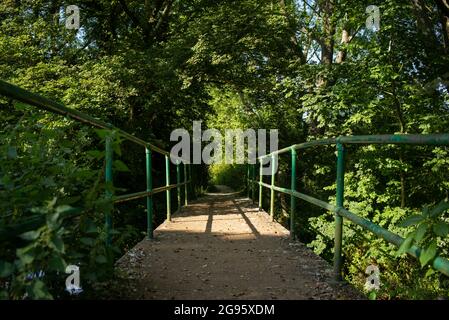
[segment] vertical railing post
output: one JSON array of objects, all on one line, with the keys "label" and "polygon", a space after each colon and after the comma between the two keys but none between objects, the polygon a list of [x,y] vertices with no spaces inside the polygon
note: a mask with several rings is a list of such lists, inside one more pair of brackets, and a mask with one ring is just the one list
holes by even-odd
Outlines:
[{"label": "vertical railing post", "polygon": [[193,194],[193,185],[191,175],[192,166],[190,163],[187,168],[188,177],[189,185],[188,190],[190,197],[190,199],[194,199],[195,198]]},{"label": "vertical railing post", "polygon": [[255,200],[255,190],[256,172],[256,164],[252,164],[251,166],[252,172],[251,189],[253,204]]},{"label": "vertical railing post", "polygon": [[[336,280],[341,280],[342,256],[342,248],[343,226],[343,217],[337,212],[335,215],[335,233],[334,240],[335,238],[334,251],[334,272]],[[336,204],[337,208],[342,208],[344,199],[344,188],[345,154],[344,145],[338,142],[337,145],[337,168],[336,191]]]},{"label": "vertical railing post", "polygon": [[[113,135],[108,135],[105,140],[105,181],[107,186],[106,195],[107,200],[111,200],[113,194],[110,190],[113,186]],[[111,203],[106,205],[105,216],[106,245],[109,246],[111,243],[112,216],[113,204]]]},{"label": "vertical railing post", "polygon": [[181,173],[180,162],[178,161],[176,165],[176,170],[177,176],[176,174],[177,180],[177,195],[178,211],[181,207],[181,185],[180,187],[181,179]]},{"label": "vertical railing post", "polygon": [[[146,199],[147,201],[147,238],[149,239],[153,239],[153,200],[152,195],[147,195]],[[152,153],[150,148],[146,146],[146,178],[147,192],[151,192],[152,190]]]},{"label": "vertical railing post", "polygon": [[250,166],[248,162],[247,167],[247,197],[250,198],[250,188],[251,184],[250,179]]},{"label": "vertical railing post", "polygon": [[[171,206],[170,189],[167,189],[166,192],[166,198],[167,216],[167,220],[170,221],[171,221]],[[170,163],[169,156],[167,155],[165,156],[166,172],[166,185],[167,187],[170,186]]]},{"label": "vertical railing post", "polygon": [[263,188],[262,184],[263,180],[263,162],[262,158],[260,161],[259,178],[259,210],[261,211],[263,207],[262,199],[263,193]]},{"label": "vertical railing post", "polygon": [[187,168],[187,164],[185,163],[183,164],[184,174],[184,205],[187,206],[188,204],[188,183]]},{"label": "vertical railing post", "polygon": [[188,169],[189,183],[190,187],[191,197],[192,199],[196,199],[195,185],[193,184],[192,175],[192,171],[193,167],[192,164],[189,164]]},{"label": "vertical railing post", "polygon": [[271,157],[271,170],[272,168],[271,175],[271,184],[270,203],[270,215],[273,222],[274,220],[274,203],[275,191],[273,187],[274,187],[275,181],[275,172],[276,174],[275,167],[275,157],[273,154]]},{"label": "vertical railing post", "polygon": [[[296,235],[295,234],[295,229],[296,207],[296,197],[292,195],[291,194],[290,201],[291,199],[290,208],[290,235],[292,239],[294,239]],[[296,149],[292,148],[291,151],[291,192],[296,191],[296,158],[297,156]]]}]

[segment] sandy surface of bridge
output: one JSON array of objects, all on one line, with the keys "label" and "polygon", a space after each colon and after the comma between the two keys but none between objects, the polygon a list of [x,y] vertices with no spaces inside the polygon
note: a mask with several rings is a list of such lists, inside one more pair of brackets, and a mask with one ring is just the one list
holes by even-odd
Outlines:
[{"label": "sandy surface of bridge", "polygon": [[195,300],[212,299],[357,299],[363,296],[350,286],[332,282],[332,267],[304,245],[290,240],[288,231],[278,223],[272,221],[267,213],[259,210],[249,199],[230,193],[223,193],[226,189],[220,187],[221,193],[209,194],[191,203],[172,218],[172,222],[166,222],[155,229],[155,240],[143,240],[117,262],[118,266],[131,280],[131,288],[125,297],[132,299],[191,299]]}]

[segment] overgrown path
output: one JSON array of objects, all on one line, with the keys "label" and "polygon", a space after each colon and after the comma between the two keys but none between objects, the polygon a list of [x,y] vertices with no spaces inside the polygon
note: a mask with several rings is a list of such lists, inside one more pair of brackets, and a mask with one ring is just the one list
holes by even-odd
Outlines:
[{"label": "overgrown path", "polygon": [[[208,194],[208,195],[190,204],[172,218],[172,222],[165,222],[155,230],[155,239],[142,241],[118,261],[118,266],[127,273],[132,280],[132,289],[126,294],[128,298],[155,299],[352,299],[362,297],[356,290],[347,285],[337,284],[332,281],[331,268],[327,263],[302,244],[290,241],[288,231],[278,223],[272,222],[266,212],[260,212],[248,198],[241,197],[236,193],[222,193]],[[222,191],[229,191],[222,187],[218,188]]]}]

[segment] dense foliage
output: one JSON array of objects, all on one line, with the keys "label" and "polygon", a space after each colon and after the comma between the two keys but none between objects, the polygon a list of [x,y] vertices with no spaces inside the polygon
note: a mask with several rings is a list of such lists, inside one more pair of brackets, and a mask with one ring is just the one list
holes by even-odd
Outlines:
[{"label": "dense foliage", "polygon": [[[346,135],[409,133],[444,133],[449,125],[448,85],[449,76],[449,6],[446,0],[392,0],[378,1],[328,0],[186,0],[97,0],[5,0],[0,3],[0,78],[102,119],[168,150],[170,133],[175,128],[191,128],[193,120],[203,120],[203,128],[279,129],[280,147],[309,140]],[[107,249],[104,245],[104,207],[110,205],[104,198],[104,158],[103,146],[105,133],[0,97],[0,230],[35,217],[46,217],[32,229],[17,238],[0,240],[0,295],[12,299],[30,298],[67,297],[63,286],[65,265],[73,262],[83,267],[86,292],[112,276],[112,261],[143,236],[145,226],[143,201],[114,208],[114,247]],[[448,198],[449,182],[448,149],[441,147],[358,146],[348,148],[344,205],[354,212],[402,236],[409,235],[408,242],[424,245],[430,258],[435,254],[448,257],[447,225],[449,217],[443,201]],[[429,261],[418,261],[397,253],[397,248],[345,221],[344,238],[344,270],[346,279],[363,289],[366,266],[376,264],[380,267],[382,286],[377,296],[381,298],[422,298],[448,295],[448,278],[430,271]],[[335,149],[323,147],[298,153],[298,189],[319,199],[335,201]],[[297,229],[300,239],[330,261],[333,243],[333,215],[300,201]],[[115,139],[115,193],[144,191],[144,151],[138,146],[122,141]],[[244,187],[246,167],[216,165],[208,168],[213,182],[231,184],[238,189]],[[81,30],[70,30],[65,27],[66,7],[74,4],[81,9]],[[366,7],[374,4],[380,7],[380,30],[366,28]],[[282,157],[276,184],[289,187],[289,157]],[[288,196],[277,195],[277,218],[281,223],[288,220]],[[154,157],[154,181],[159,187],[164,181],[164,159]],[[156,222],[163,220],[164,200],[155,203]],[[201,167],[195,177],[204,186],[207,182],[207,168]],[[410,215],[416,218],[402,227],[398,224]],[[76,213],[75,222],[63,218]],[[437,215],[425,214],[435,208]]]}]

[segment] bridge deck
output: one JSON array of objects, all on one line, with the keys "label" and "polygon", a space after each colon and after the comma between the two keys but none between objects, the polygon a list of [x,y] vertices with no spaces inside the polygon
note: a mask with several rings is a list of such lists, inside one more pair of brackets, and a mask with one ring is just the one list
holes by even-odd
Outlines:
[{"label": "bridge deck", "polygon": [[172,218],[172,222],[165,222],[155,230],[155,240],[143,240],[118,261],[118,266],[128,274],[132,281],[133,290],[126,294],[128,298],[153,299],[352,299],[362,297],[351,286],[332,283],[331,267],[323,260],[302,244],[297,242],[292,243],[288,237],[288,231],[276,222],[272,222],[266,212],[259,212],[249,199],[230,194],[210,194],[190,204]]}]

